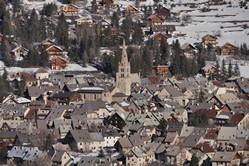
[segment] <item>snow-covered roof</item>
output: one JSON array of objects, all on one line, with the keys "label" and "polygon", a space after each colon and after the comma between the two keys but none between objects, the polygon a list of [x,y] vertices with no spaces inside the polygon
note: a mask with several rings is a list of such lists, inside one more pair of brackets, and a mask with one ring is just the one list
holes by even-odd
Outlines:
[{"label": "snow-covered roof", "polygon": [[130,105],[130,104],[125,102],[124,100],[123,102],[119,103],[122,107],[125,107]]},{"label": "snow-covered roof", "polygon": [[83,67],[78,64],[68,64],[68,65],[65,70],[70,71],[79,71],[88,72],[92,72],[97,71],[97,69],[91,66],[89,66]]},{"label": "snow-covered roof", "polygon": [[21,104],[24,103],[30,103],[32,101],[28,99],[23,97],[20,97],[15,99],[17,103]]},{"label": "snow-covered roof", "polygon": [[6,70],[8,74],[20,73],[21,72],[32,73],[32,74],[38,70],[40,68],[28,68],[14,67],[7,67]]}]

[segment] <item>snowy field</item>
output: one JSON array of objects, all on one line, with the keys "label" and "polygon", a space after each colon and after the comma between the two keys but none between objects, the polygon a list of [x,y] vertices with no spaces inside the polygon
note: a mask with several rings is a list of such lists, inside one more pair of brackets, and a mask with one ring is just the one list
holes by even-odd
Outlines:
[{"label": "snowy field", "polygon": [[[219,34],[218,41],[218,47],[228,42],[237,46],[239,46],[243,43],[249,43],[249,9],[241,8],[239,6],[239,0],[231,1],[231,4],[217,5],[212,5],[202,4],[207,1],[203,0],[196,1],[186,0],[181,0],[181,5],[175,3],[176,6],[171,9],[171,11],[176,13],[180,12],[180,19],[184,16],[189,15],[191,19],[190,21],[184,24],[186,26],[176,26],[177,33],[182,34],[187,34],[183,37],[179,38],[180,43],[183,44],[187,42],[192,44],[196,43],[201,42],[201,38],[207,34],[215,35]],[[196,3],[195,8],[191,8],[187,5],[183,5],[186,3]],[[167,4],[163,4],[165,7],[170,8],[173,2]],[[206,12],[202,12],[202,8],[207,8],[211,11]],[[176,38],[172,38],[167,41],[170,43]]]}]

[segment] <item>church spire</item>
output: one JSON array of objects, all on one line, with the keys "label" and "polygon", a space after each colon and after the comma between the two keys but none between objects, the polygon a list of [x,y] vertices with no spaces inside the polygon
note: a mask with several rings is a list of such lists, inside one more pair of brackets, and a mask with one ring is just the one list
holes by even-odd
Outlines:
[{"label": "church spire", "polygon": [[123,43],[122,52],[121,63],[124,64],[128,64],[128,58],[126,49],[125,40],[126,39],[123,39]]}]

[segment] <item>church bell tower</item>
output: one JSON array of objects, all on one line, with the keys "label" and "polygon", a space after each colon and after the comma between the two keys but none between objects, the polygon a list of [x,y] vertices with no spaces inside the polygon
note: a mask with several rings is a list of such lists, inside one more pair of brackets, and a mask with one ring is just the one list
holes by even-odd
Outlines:
[{"label": "church bell tower", "polygon": [[116,87],[118,88],[119,92],[121,92],[128,96],[131,92],[131,80],[130,65],[130,61],[129,63],[126,49],[125,40],[123,40],[123,44],[122,53],[121,62],[119,62],[118,71],[116,74]]}]

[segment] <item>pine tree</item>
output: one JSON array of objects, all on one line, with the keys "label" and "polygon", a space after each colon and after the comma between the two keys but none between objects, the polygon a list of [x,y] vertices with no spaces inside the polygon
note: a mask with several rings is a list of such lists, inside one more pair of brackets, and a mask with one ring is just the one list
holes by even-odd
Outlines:
[{"label": "pine tree", "polygon": [[8,35],[12,35],[12,29],[11,22],[9,16],[9,14],[10,13],[6,12],[3,19],[2,29],[3,33],[4,36]]},{"label": "pine tree", "polygon": [[83,66],[87,66],[85,65],[89,62],[89,58],[88,55],[86,51],[85,50],[83,54],[82,55],[82,59],[81,57]]},{"label": "pine tree", "polygon": [[94,0],[91,2],[92,6],[91,7],[92,13],[96,14],[97,12],[97,8],[98,8],[96,0]]},{"label": "pine tree", "polygon": [[39,30],[38,41],[41,41],[47,38],[46,27],[46,25],[45,20],[43,16],[41,16],[39,23],[39,28],[40,26]]},{"label": "pine tree", "polygon": [[103,149],[100,149],[98,156],[99,157],[105,157],[105,155]]},{"label": "pine tree", "polygon": [[163,117],[161,120],[160,118],[159,125],[156,127],[163,132],[166,131],[167,127],[167,122]]},{"label": "pine tree", "polygon": [[227,75],[228,73],[228,78],[230,78],[233,74],[233,70],[231,62],[231,59],[228,66],[228,71]]},{"label": "pine tree", "polygon": [[142,30],[140,25],[136,23],[133,23],[132,29],[133,29],[132,39],[132,43],[140,45],[143,41],[144,35],[143,34],[143,30]]},{"label": "pine tree", "polygon": [[220,78],[220,66],[218,60],[216,60],[215,69],[215,71],[213,77],[214,79],[219,80]]},{"label": "pine tree", "polygon": [[55,36],[59,45],[63,45],[63,46],[67,47],[69,43],[68,36],[68,30],[69,26],[67,22],[66,21],[65,15],[63,13],[59,16],[58,21],[58,22],[55,33]]},{"label": "pine tree", "polygon": [[3,99],[3,97],[12,92],[12,90],[10,84],[8,80],[8,76],[7,78],[8,75],[6,70],[4,69],[3,75],[0,77],[0,86],[1,84],[0,89],[0,98]]},{"label": "pine tree", "polygon": [[240,54],[243,55],[248,55],[248,50],[247,45],[248,44],[244,43],[240,46]]},{"label": "pine tree", "polygon": [[50,4],[44,4],[42,11],[43,15],[45,15],[49,17],[53,15],[54,14],[56,14],[57,10],[57,5],[53,3],[48,3]]},{"label": "pine tree", "polygon": [[63,4],[70,4],[71,2],[71,0],[62,0]]},{"label": "pine tree", "polygon": [[119,27],[119,17],[117,12],[113,12],[113,14],[111,18],[111,23],[113,27],[118,29]]},{"label": "pine tree", "polygon": [[119,6],[118,4],[117,11],[118,16],[121,16],[121,11]]},{"label": "pine tree", "polygon": [[18,86],[18,92],[17,92],[19,96],[23,96],[26,86],[26,80],[24,76],[21,76],[21,79]]},{"label": "pine tree", "polygon": [[52,147],[53,142],[54,144],[53,136],[52,138],[51,134],[48,134],[45,139],[43,145],[43,149],[46,150],[50,150]]},{"label": "pine tree", "polygon": [[221,77],[222,81],[225,81],[227,77],[227,71],[225,65],[225,61],[223,58],[222,62],[221,73]]},{"label": "pine tree", "polygon": [[172,71],[171,71],[173,75],[178,74],[183,74],[181,73],[182,69],[181,62],[182,62],[181,60],[180,49],[180,45],[178,40],[177,39],[175,43],[173,40],[172,47]]},{"label": "pine tree", "polygon": [[11,50],[11,45],[9,41],[8,40],[4,40],[3,44],[2,45],[2,50],[3,60],[6,66],[12,66],[13,64],[13,60],[14,62],[12,55],[10,54]]},{"label": "pine tree", "polygon": [[134,48],[132,52],[129,52],[130,48],[129,46],[127,50],[127,51],[130,56],[131,72],[133,73],[137,73],[141,72],[142,59],[141,54],[141,50],[137,48]]},{"label": "pine tree", "polygon": [[105,73],[109,73],[108,74],[113,72],[113,65],[114,57],[112,55],[108,55],[105,53],[104,52],[102,66],[103,66],[103,70]]},{"label": "pine tree", "polygon": [[14,0],[13,3],[13,13],[16,13],[20,11],[21,9],[21,4],[20,0]]},{"label": "pine tree", "polygon": [[123,23],[121,28],[124,35],[124,38],[127,44],[131,43],[130,42],[130,39],[132,27],[132,19],[130,14],[126,16],[122,23]]},{"label": "pine tree", "polygon": [[143,77],[147,77],[151,72],[152,68],[152,64],[151,53],[149,49],[147,48],[149,47],[146,47],[142,48],[142,61],[141,70],[141,74]]},{"label": "pine tree", "polygon": [[49,59],[49,55],[48,55],[47,51],[43,50],[45,51],[42,51],[39,57],[39,66],[46,67],[48,66]]},{"label": "pine tree", "polygon": [[0,149],[0,164],[6,165],[4,164],[6,164],[6,156],[8,152],[8,148],[4,146]]},{"label": "pine tree", "polygon": [[28,20],[28,24],[29,30],[28,28],[29,34],[29,36],[30,42],[34,42],[38,41],[39,35],[39,26],[40,28],[39,23],[38,16],[35,9],[33,9],[31,13],[30,19]]},{"label": "pine tree", "polygon": [[32,47],[28,50],[30,50],[27,61],[28,68],[29,67],[31,66],[34,67],[38,66],[39,62],[39,54],[36,48]]},{"label": "pine tree", "polygon": [[161,65],[163,65],[167,64],[167,60],[169,57],[169,49],[168,51],[169,47],[168,49],[168,44],[166,39],[163,39],[160,45],[161,60]]},{"label": "pine tree", "polygon": [[6,5],[4,0],[0,0],[0,20],[3,20],[6,13]]},{"label": "pine tree", "polygon": [[236,63],[234,67],[234,75],[236,76],[240,76],[240,73],[238,63]]}]

